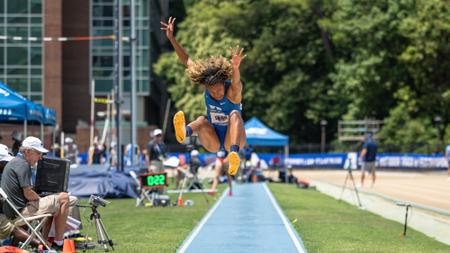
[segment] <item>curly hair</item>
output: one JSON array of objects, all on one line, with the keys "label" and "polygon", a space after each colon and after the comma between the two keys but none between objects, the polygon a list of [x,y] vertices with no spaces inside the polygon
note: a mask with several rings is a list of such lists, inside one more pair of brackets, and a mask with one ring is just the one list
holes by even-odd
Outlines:
[{"label": "curly hair", "polygon": [[186,73],[191,81],[199,84],[211,86],[224,81],[231,78],[232,72],[232,67],[229,61],[225,58],[221,56],[213,56],[207,59],[195,61],[186,69]]}]

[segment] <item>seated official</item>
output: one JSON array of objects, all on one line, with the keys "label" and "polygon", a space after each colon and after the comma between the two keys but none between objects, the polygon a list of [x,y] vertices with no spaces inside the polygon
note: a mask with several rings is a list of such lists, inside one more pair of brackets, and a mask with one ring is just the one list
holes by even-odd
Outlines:
[{"label": "seated official", "polygon": [[[0,210],[0,239],[5,239],[12,236],[14,238],[13,243],[17,246],[18,242],[22,242],[26,241],[29,235],[26,231],[19,227],[15,227],[6,216]],[[14,158],[9,152],[8,147],[0,143],[0,173],[2,173],[4,168],[8,162]],[[31,242],[32,246],[36,247],[41,243],[35,237]]]},{"label": "seated official", "polygon": [[[17,245],[21,242],[25,242],[28,238],[30,235],[23,229],[19,227],[14,226],[11,222],[6,216],[5,214],[1,213],[0,214],[0,239],[5,239],[9,237],[13,238],[12,244]],[[40,241],[34,237],[31,241],[31,246],[36,247],[40,246]]]},{"label": "seated official", "polygon": [[[63,241],[63,236],[66,222],[69,210],[69,195],[64,192],[47,196],[42,198],[33,190],[32,179],[32,172],[31,167],[35,167],[41,158],[43,153],[49,152],[44,148],[40,139],[30,136],[23,141],[18,153],[16,157],[6,164],[4,169],[1,181],[1,187],[9,197],[12,202],[21,213],[26,217],[44,214],[53,214],[53,219],[55,226],[55,239],[52,247],[55,249],[62,249]],[[3,210],[6,216],[11,219],[16,217],[16,213],[7,203],[3,203]],[[51,219],[43,228],[43,236],[46,238],[48,234],[52,221]]]}]

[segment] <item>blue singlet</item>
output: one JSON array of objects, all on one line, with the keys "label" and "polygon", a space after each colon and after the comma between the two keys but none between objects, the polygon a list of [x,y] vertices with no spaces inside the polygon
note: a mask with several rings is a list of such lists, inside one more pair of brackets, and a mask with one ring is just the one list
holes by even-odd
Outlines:
[{"label": "blue singlet", "polygon": [[226,80],[224,83],[225,88],[224,97],[219,100],[215,100],[206,89],[205,94],[205,102],[207,110],[207,116],[208,120],[213,126],[216,132],[220,142],[221,149],[224,149],[224,143],[227,130],[228,126],[229,116],[232,111],[235,110],[239,111],[241,114],[242,108],[242,104],[236,104],[230,101],[227,97],[227,93],[228,89],[231,84],[231,80]]}]

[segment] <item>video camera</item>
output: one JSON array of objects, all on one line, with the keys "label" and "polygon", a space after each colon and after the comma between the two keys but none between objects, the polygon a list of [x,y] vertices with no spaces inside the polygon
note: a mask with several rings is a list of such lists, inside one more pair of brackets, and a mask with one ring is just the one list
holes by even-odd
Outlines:
[{"label": "video camera", "polygon": [[89,199],[89,204],[90,204],[94,207],[103,206],[104,208],[107,204],[111,203],[110,202],[104,199],[99,196],[93,195],[91,195]]}]

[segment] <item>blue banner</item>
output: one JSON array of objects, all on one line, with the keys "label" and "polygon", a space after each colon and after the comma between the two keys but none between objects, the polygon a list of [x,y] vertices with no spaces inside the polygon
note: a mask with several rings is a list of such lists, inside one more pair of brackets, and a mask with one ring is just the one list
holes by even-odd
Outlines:
[{"label": "blue banner", "polygon": [[289,155],[289,159],[288,157],[285,164],[290,165],[295,168],[343,168],[345,161],[347,157],[347,154],[337,153],[330,154],[303,154]]},{"label": "blue banner", "polygon": [[382,168],[387,168],[410,169],[447,169],[448,163],[443,155],[433,155],[411,154],[378,154],[377,157],[376,166]]},{"label": "blue banner", "polygon": [[[264,160],[269,168],[278,168],[283,167],[286,165],[295,168],[319,168],[342,169],[347,159],[348,154],[344,153],[312,154],[290,154],[286,160],[284,160],[284,154],[264,153],[257,153],[259,159]],[[407,153],[403,154],[389,153],[380,153],[382,154],[377,154],[376,167],[380,168],[397,169],[447,169],[448,163],[443,155],[433,155],[413,154]],[[216,160],[216,155],[212,153],[203,153],[199,157],[203,165],[207,165],[212,163]],[[186,157],[185,158],[188,163],[190,156],[186,153],[180,153]],[[179,153],[170,153],[167,155],[172,156],[179,157]],[[360,167],[360,162],[358,158],[356,158]],[[360,155],[355,153],[354,155],[357,157]],[[85,154],[81,154],[79,156],[81,157]]]}]

